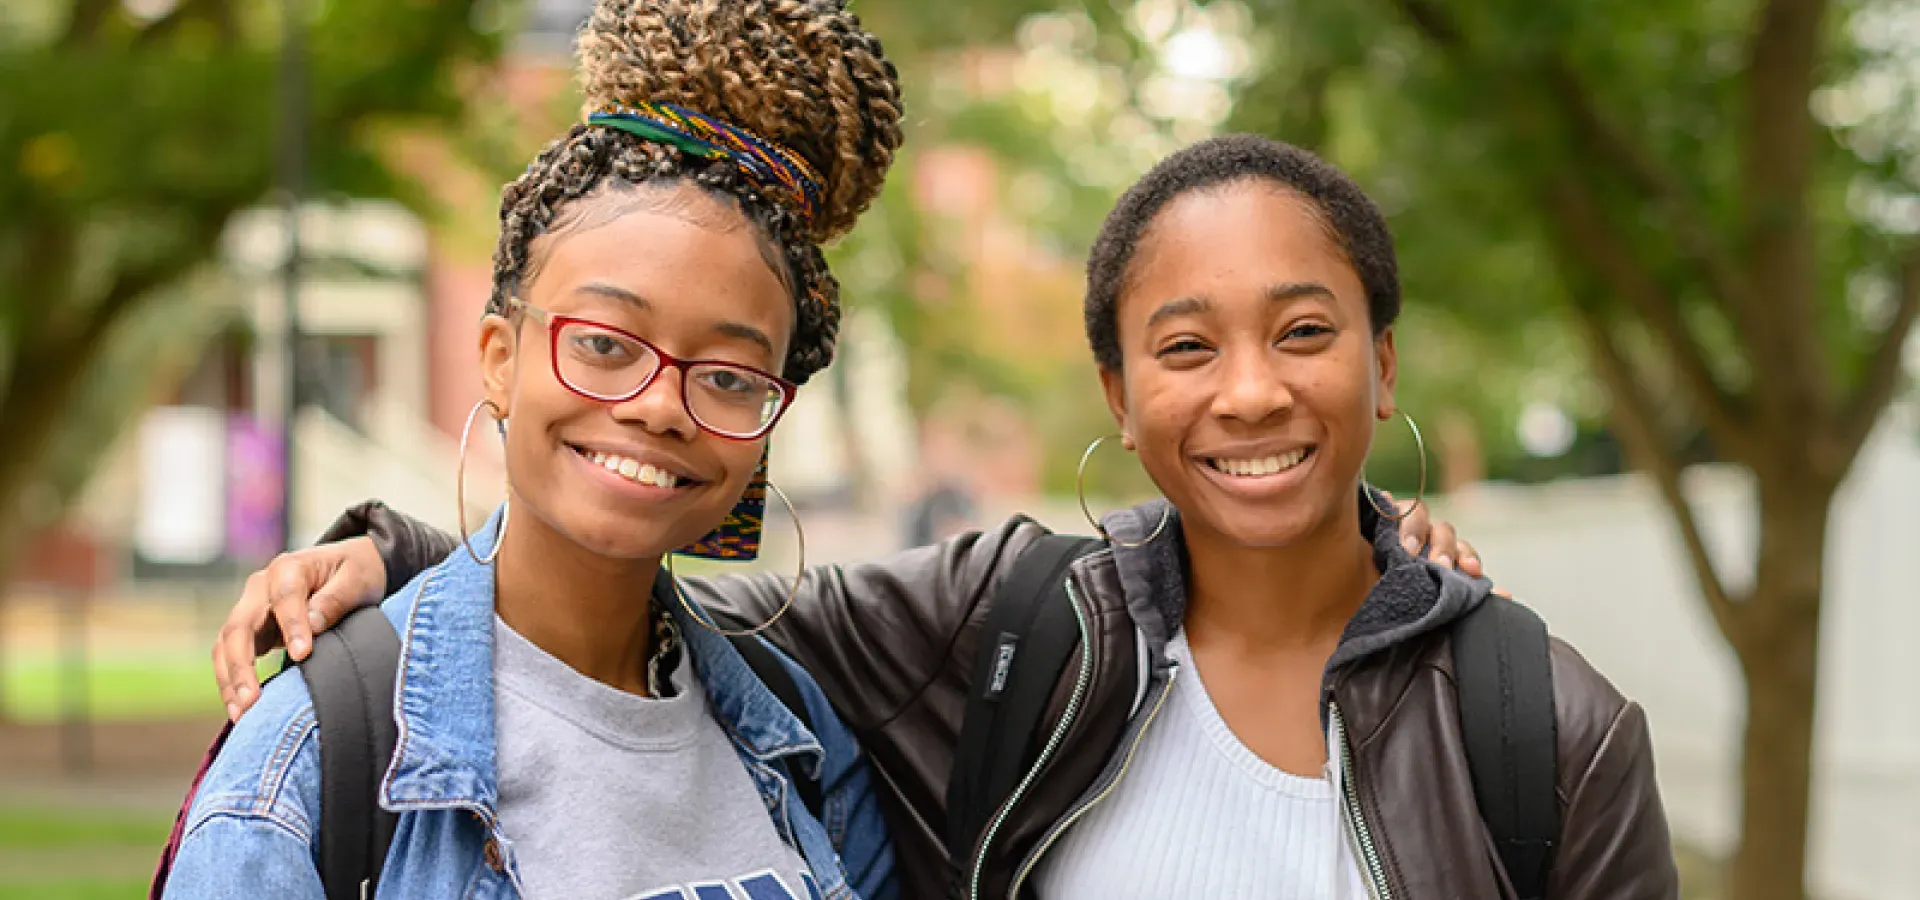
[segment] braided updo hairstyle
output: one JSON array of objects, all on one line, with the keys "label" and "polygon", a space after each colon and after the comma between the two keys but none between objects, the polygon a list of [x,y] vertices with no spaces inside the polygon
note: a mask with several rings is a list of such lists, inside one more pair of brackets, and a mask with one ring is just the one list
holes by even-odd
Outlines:
[{"label": "braided updo hairstyle", "polygon": [[614,105],[647,102],[674,104],[724,120],[800,154],[822,177],[821,205],[811,223],[760,193],[731,161],[702,159],[615,129],[579,125],[546,146],[522,175],[504,189],[490,313],[501,313],[539,264],[530,258],[533,241],[553,227],[562,208],[616,181],[631,185],[682,179],[735,203],[785,261],[788,271],[779,273],[792,288],[796,305],[795,329],[782,374],[798,384],[831,362],[839,324],[838,287],[819,246],[846,233],[877,195],[900,144],[902,102],[895,68],[841,0],[599,0],[578,37],[578,60],[587,114]]}]

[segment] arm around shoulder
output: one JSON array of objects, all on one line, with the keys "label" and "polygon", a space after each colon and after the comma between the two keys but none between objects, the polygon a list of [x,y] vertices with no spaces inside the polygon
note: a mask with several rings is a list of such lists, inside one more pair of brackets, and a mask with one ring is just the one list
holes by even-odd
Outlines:
[{"label": "arm around shoulder", "polygon": [[372,540],[386,569],[387,586],[384,597],[396,593],[417,575],[441,561],[459,545],[457,537],[375,500],[368,500],[342,512],[322,535],[319,542],[324,544],[364,535]]},{"label": "arm around shoulder", "polygon": [[[850,726],[863,732],[885,723],[914,701],[948,665],[949,658],[965,645],[966,629],[979,626],[984,605],[1021,551],[1047,530],[1024,516],[1016,516],[994,529],[959,535],[939,544],[900,552],[854,566],[819,566],[805,572],[790,606],[767,632],[767,637],[789,653],[816,679]],[[688,599],[755,625],[770,619],[787,603],[793,581],[773,574],[682,580]]]}]

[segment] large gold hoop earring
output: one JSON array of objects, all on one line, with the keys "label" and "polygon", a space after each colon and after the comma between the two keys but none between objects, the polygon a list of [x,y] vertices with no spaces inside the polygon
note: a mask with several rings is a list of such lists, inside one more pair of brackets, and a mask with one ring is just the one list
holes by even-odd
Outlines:
[{"label": "large gold hoop earring", "polygon": [[499,554],[510,515],[510,497],[503,505],[500,524],[496,534],[492,551],[484,558],[475,551],[470,539],[465,512],[464,495],[464,473],[471,430],[481,410],[489,409],[496,424],[505,417],[503,411],[491,399],[481,399],[472,409],[464,424],[460,441],[456,475],[456,495],[457,517],[462,543],[471,557],[482,566],[491,565]]},{"label": "large gold hoop earring", "polygon": [[668,553],[665,562],[675,595],[690,618],[702,627],[717,634],[728,637],[739,637],[755,635],[772,626],[792,607],[801,581],[806,573],[804,532],[796,508],[788,496],[769,479],[764,484],[786,506],[795,529],[800,563],[785,603],[765,622],[751,628],[738,630],[723,629],[713,623],[705,613],[704,609],[696,609],[681,589],[672,561],[673,554]]},{"label": "large gold hoop earring", "polygon": [[1362,474],[1364,494],[1377,513],[1383,517],[1395,522],[1402,521],[1423,505],[1428,482],[1428,467],[1427,452],[1422,434],[1412,416],[1403,410],[1398,410],[1399,415],[1406,421],[1415,439],[1419,463],[1419,486],[1415,501],[1405,512],[1396,514],[1382,509],[1374,492],[1365,480],[1364,467]]},{"label": "large gold hoop earring", "polygon": [[1079,462],[1076,475],[1076,493],[1083,515],[1094,530],[1107,542],[1120,548],[1133,549],[1150,543],[1160,535],[1168,523],[1170,517],[1171,505],[1164,507],[1158,524],[1146,538],[1136,543],[1127,543],[1115,539],[1093,515],[1088,506],[1084,490],[1085,471],[1089,460],[1096,450],[1105,442],[1121,435],[1109,434],[1097,438],[1088,445]]}]

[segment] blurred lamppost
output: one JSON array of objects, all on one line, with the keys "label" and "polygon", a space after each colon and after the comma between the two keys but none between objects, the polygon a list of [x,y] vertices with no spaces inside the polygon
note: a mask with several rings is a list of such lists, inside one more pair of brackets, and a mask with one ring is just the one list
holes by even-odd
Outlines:
[{"label": "blurred lamppost", "polygon": [[309,115],[304,37],[304,0],[282,0],[283,38],[280,70],[281,146],[280,173],[282,199],[285,205],[285,256],[282,273],[286,378],[283,431],[281,548],[292,549],[295,539],[296,459],[295,428],[303,401],[304,353],[299,311],[299,293],[302,258],[300,215],[305,192],[304,178],[307,166],[307,120]]}]

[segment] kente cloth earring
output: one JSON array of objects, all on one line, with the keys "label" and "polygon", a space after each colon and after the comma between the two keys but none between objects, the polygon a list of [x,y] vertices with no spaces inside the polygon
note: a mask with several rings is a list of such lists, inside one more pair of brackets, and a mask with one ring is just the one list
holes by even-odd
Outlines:
[{"label": "kente cloth earring", "polygon": [[[716,624],[710,612],[693,604],[682,588],[673,567],[673,554],[669,554],[663,562],[675,595],[690,618],[701,627],[726,637],[740,637],[753,635],[768,629],[791,609],[807,572],[804,530],[792,501],[772,482],[764,481],[765,486],[786,506],[793,523],[799,561],[795,577],[789,585],[785,602],[765,621],[753,627],[738,630],[723,628]],[[753,547],[757,552],[759,531],[756,526],[753,537]],[[762,476],[756,476],[756,482],[764,480]],[[736,557],[708,557],[713,558],[740,558]]]},{"label": "kente cloth earring", "polygon": [[750,561],[757,558],[761,543],[768,486],[768,459],[764,451],[759,466],[743,495],[719,526],[695,542],[677,551],[680,555],[724,561]]}]

